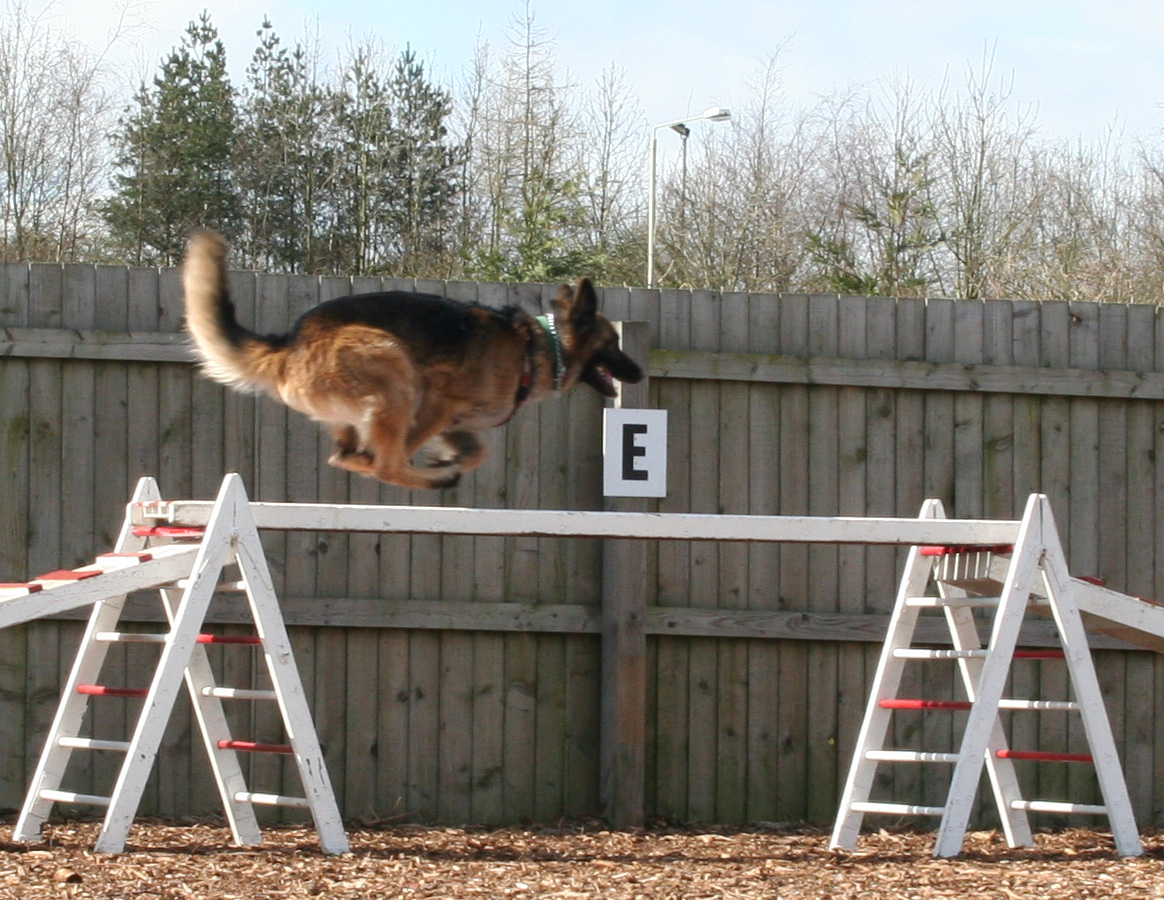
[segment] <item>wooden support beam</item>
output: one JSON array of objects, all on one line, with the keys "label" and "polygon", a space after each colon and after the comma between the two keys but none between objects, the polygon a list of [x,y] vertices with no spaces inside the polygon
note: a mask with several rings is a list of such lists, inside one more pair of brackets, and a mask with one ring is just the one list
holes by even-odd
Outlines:
[{"label": "wooden support beam", "polygon": [[[641,540],[605,540],[603,546],[601,723],[600,728],[600,797],[604,816],[614,828],[642,827],[644,815],[646,707],[646,599],[647,543]],[[649,351],[649,329],[646,322],[617,322],[623,349],[634,359],[646,359]],[[640,409],[648,405],[648,386],[646,377],[637,385],[622,385],[614,406]],[[636,498],[606,498],[606,510],[624,512],[646,512],[648,500]]]}]

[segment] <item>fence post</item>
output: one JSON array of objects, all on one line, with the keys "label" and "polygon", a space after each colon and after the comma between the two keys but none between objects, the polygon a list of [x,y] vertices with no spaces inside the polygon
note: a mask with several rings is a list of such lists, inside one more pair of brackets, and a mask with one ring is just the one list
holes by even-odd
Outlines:
[{"label": "fence post", "polygon": [[[604,817],[615,829],[640,827],[644,820],[646,701],[646,642],[645,627],[647,548],[645,540],[605,540],[603,544],[602,621],[602,665],[600,743],[600,799]],[[622,348],[645,369],[649,353],[649,324],[644,322],[617,322]],[[648,379],[636,385],[619,384],[619,395],[613,402],[616,407],[641,408],[648,406]],[[613,511],[647,511],[649,500],[637,498],[605,498],[605,509]]]}]

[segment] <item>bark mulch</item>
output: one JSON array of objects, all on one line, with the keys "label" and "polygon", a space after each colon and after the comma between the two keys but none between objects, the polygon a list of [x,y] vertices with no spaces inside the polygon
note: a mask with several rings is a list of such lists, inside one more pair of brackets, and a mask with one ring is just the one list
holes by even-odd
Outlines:
[{"label": "bark mulch", "polygon": [[40,844],[11,843],[11,825],[0,825],[0,898],[114,898],[132,900],[335,898],[544,898],[548,900],[629,900],[643,898],[796,900],[800,898],[1001,898],[1113,898],[1164,898],[1164,833],[1145,832],[1145,855],[1128,859],[1117,858],[1107,834],[1079,829],[1038,835],[1035,849],[1011,851],[994,831],[970,833],[962,856],[953,860],[932,859],[933,833],[881,832],[863,835],[855,854],[830,853],[825,830],[775,827],[744,829],[657,828],[636,832],[608,832],[598,823],[570,823],[554,828],[473,829],[407,826],[349,829],[352,852],[336,858],[320,854],[313,831],[295,828],[267,828],[260,848],[233,848],[228,830],[218,825],[141,823],[134,827],[126,853],[112,856],[92,853],[97,823],[50,823]]}]

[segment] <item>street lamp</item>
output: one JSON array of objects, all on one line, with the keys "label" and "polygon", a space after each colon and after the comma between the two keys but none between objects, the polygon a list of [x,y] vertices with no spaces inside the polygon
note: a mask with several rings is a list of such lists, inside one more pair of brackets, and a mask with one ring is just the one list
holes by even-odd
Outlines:
[{"label": "street lamp", "polygon": [[671,128],[681,135],[684,141],[689,133],[686,123],[702,120],[721,122],[730,119],[730,109],[713,105],[699,115],[672,121],[653,126],[650,139],[649,162],[649,188],[647,254],[647,288],[654,288],[654,261],[656,218],[656,169],[657,131],[663,128]]}]

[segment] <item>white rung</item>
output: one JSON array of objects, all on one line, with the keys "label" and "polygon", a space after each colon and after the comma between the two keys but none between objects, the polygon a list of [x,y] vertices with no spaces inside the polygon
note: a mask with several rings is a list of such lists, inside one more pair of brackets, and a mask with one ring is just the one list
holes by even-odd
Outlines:
[{"label": "white rung", "polygon": [[[224,581],[217,584],[215,587],[215,593],[232,593],[245,592],[246,588],[245,582],[241,581]],[[174,584],[176,588],[184,589],[188,587],[192,580],[187,578],[178,580]]]},{"label": "white rung", "polygon": [[945,811],[945,807],[925,806],[884,802],[853,802],[850,807],[854,811],[869,814],[898,815],[942,816]]},{"label": "white rung", "polygon": [[983,649],[967,650],[933,650],[917,648],[897,648],[893,652],[894,657],[900,659],[927,660],[952,660],[978,658],[986,658],[988,651]]},{"label": "white rung", "polygon": [[266,793],[241,791],[234,794],[234,801],[241,803],[247,803],[294,808],[309,808],[309,801],[305,798],[295,797]]},{"label": "white rung", "polygon": [[258,690],[222,687],[204,687],[201,691],[202,696],[224,699],[247,700],[276,700],[277,696],[274,690]]},{"label": "white rung", "polygon": [[931,609],[938,609],[951,607],[994,608],[998,606],[1000,601],[998,597],[977,597],[949,598],[925,596],[907,597],[905,603],[908,607]]},{"label": "white rung", "polygon": [[1017,800],[1010,804],[1012,809],[1035,812],[1062,814],[1107,815],[1107,806],[1053,801],[1039,801],[1035,800],[1029,801]]},{"label": "white rung", "polygon": [[57,742],[59,746],[74,749],[82,749],[100,751],[113,751],[126,752],[129,747],[129,742],[75,737],[60,737]]},{"label": "white rung", "polygon": [[1030,700],[1008,699],[1004,698],[999,701],[999,708],[1011,710],[1056,711],[1079,711],[1079,704],[1074,701],[1052,701]]},{"label": "white rung", "polygon": [[98,806],[108,806],[111,798],[102,796],[57,790],[43,790],[38,793],[41,799],[53,802]]},{"label": "white rung", "polygon": [[160,644],[166,641],[168,635],[161,633],[117,632],[98,632],[93,636],[96,641],[104,643],[145,643]]},{"label": "white rung", "polygon": [[869,760],[892,762],[957,763],[959,754],[946,752],[909,751],[896,750],[871,750],[865,752],[865,758]]}]

